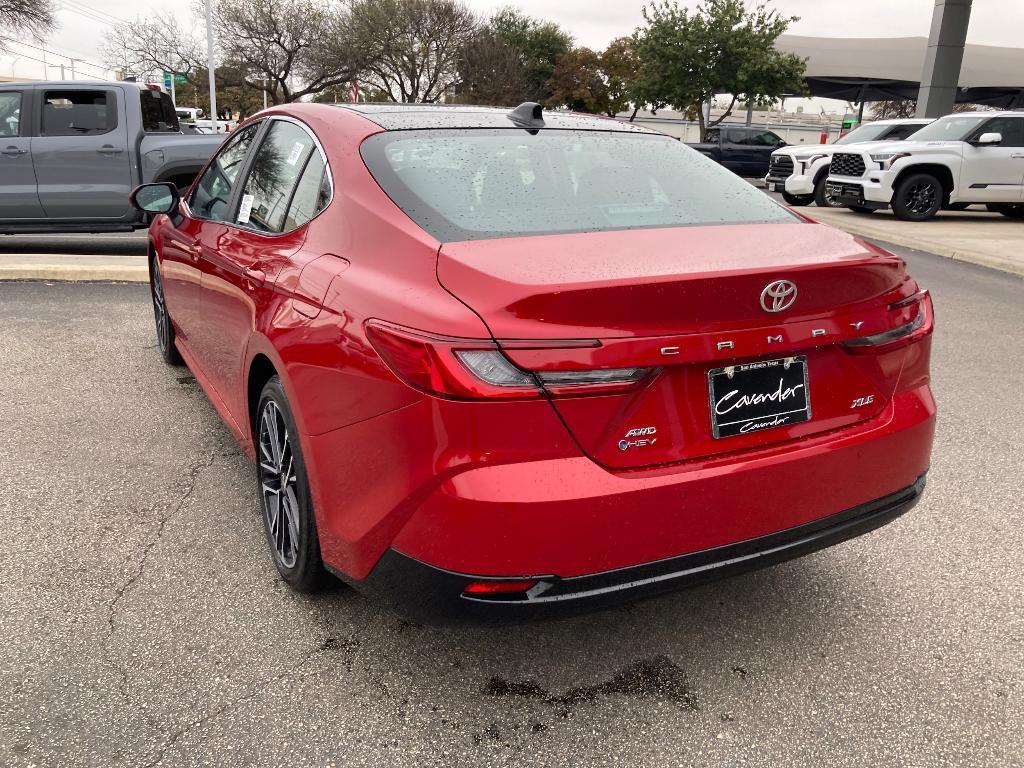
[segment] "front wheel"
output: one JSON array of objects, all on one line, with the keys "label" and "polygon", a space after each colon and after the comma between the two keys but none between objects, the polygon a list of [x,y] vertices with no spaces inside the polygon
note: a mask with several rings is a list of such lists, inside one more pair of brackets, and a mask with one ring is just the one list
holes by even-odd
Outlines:
[{"label": "front wheel", "polygon": [[167,307],[159,261],[155,255],[151,258],[150,277],[150,283],[158,345],[161,356],[168,365],[181,365],[183,361],[175,345],[175,332]]},{"label": "front wheel", "polygon": [[782,196],[787,205],[800,207],[810,205],[810,203],[814,201],[814,195],[796,195],[786,192],[781,192]]},{"label": "front wheel", "polygon": [[839,202],[828,193],[827,188],[827,174],[823,174],[816,183],[813,195],[815,204],[819,207],[829,207],[833,208],[844,207],[842,203]]},{"label": "front wheel", "polygon": [[265,531],[275,565],[284,581],[297,591],[312,592],[322,586],[325,573],[322,562],[313,506],[296,426],[280,378],[274,375],[262,389],[256,416],[257,475],[260,491],[261,508]]},{"label": "front wheel", "polygon": [[915,173],[907,176],[899,183],[895,191],[892,203],[894,215],[901,220],[912,221],[925,221],[934,217],[942,207],[944,192],[940,181],[933,175],[926,173]]}]

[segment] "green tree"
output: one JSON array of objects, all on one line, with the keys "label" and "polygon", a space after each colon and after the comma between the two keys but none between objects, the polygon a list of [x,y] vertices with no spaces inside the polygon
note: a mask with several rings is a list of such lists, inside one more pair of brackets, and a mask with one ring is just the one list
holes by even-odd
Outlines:
[{"label": "green tree", "polygon": [[521,75],[524,89],[521,101],[547,102],[551,97],[549,85],[559,59],[572,49],[573,37],[553,22],[539,20],[525,15],[513,7],[505,7],[497,12],[485,25],[485,29],[514,52],[521,65]]},{"label": "green tree", "polygon": [[[635,91],[640,72],[639,63],[631,37],[621,37],[612,41],[600,56],[601,68],[606,81],[608,92],[607,114],[612,117],[628,109],[630,105],[636,103]],[[636,111],[634,106],[634,117]]]},{"label": "green tree", "polygon": [[[641,69],[633,92],[638,104],[649,104],[653,110],[668,105],[681,111],[698,114],[702,141],[708,127],[716,125],[730,115],[739,97],[756,103],[774,100],[781,96],[805,93],[804,61],[795,55],[777,51],[775,41],[797,17],[783,17],[765,1],[748,8],[742,0],[704,0],[691,11],[667,0],[643,8],[646,25],[636,30],[633,42]],[[709,124],[705,124],[702,106],[717,94],[729,94],[732,100],[724,113]]]}]

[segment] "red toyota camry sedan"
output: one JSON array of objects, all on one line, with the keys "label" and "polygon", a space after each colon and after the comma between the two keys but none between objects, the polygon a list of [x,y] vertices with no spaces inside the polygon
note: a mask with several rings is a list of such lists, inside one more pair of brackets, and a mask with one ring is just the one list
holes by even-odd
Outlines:
[{"label": "red toyota camry sedan", "polygon": [[162,184],[138,187],[132,202],[154,216],[149,234],[152,296],[160,351],[168,363],[186,362],[239,443],[254,460],[269,551],[283,579],[299,591],[316,588],[327,571],[420,617],[512,619],[624,601],[795,557],[879,527],[908,510],[922,494],[933,439],[935,406],[929,386],[932,303],[896,255],[794,213],[675,139],[617,120],[547,111],[529,103],[516,108],[296,104],[261,112],[235,130],[185,196]]}]

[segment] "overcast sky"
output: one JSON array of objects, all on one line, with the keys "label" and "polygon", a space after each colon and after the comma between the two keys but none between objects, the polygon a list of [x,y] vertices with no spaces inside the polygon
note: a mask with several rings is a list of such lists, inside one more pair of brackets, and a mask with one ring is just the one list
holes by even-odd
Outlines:
[{"label": "overcast sky", "polygon": [[[790,33],[815,36],[927,36],[935,0],[775,0],[774,4],[781,12],[801,17],[790,29]],[[573,34],[578,44],[600,49],[615,37],[631,33],[641,22],[642,0],[521,0],[511,3],[500,0],[469,0],[469,5],[484,16],[501,6],[511,4],[534,16],[553,20]],[[189,0],[170,2],[163,0],[58,0],[60,28],[47,39],[50,64],[58,61],[53,54],[76,56],[94,64],[103,64],[99,48],[104,33],[117,19],[126,20],[157,10],[189,8]],[[1024,45],[1024,0],[975,0],[968,39],[972,43],[1018,47]],[[12,64],[18,75],[40,77],[43,63],[31,60],[42,56],[36,49],[16,46],[22,60],[13,61],[8,57],[0,63],[0,73],[10,76]],[[79,71],[88,74],[99,74],[82,64]]]}]

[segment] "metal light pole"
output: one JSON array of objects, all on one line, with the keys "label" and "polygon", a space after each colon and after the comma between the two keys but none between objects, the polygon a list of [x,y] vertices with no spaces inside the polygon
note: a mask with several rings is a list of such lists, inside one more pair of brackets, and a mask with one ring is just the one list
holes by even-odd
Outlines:
[{"label": "metal light pole", "polygon": [[208,68],[210,103],[211,116],[213,133],[218,133],[218,117],[216,101],[215,71],[214,50],[214,41],[212,23],[212,15],[211,4],[212,0],[205,0],[205,17],[207,36],[208,62]]},{"label": "metal light pole", "polygon": [[76,74],[75,65],[77,61],[81,61],[81,59],[71,58],[69,57],[71,73],[71,79],[73,82],[76,78]]}]

